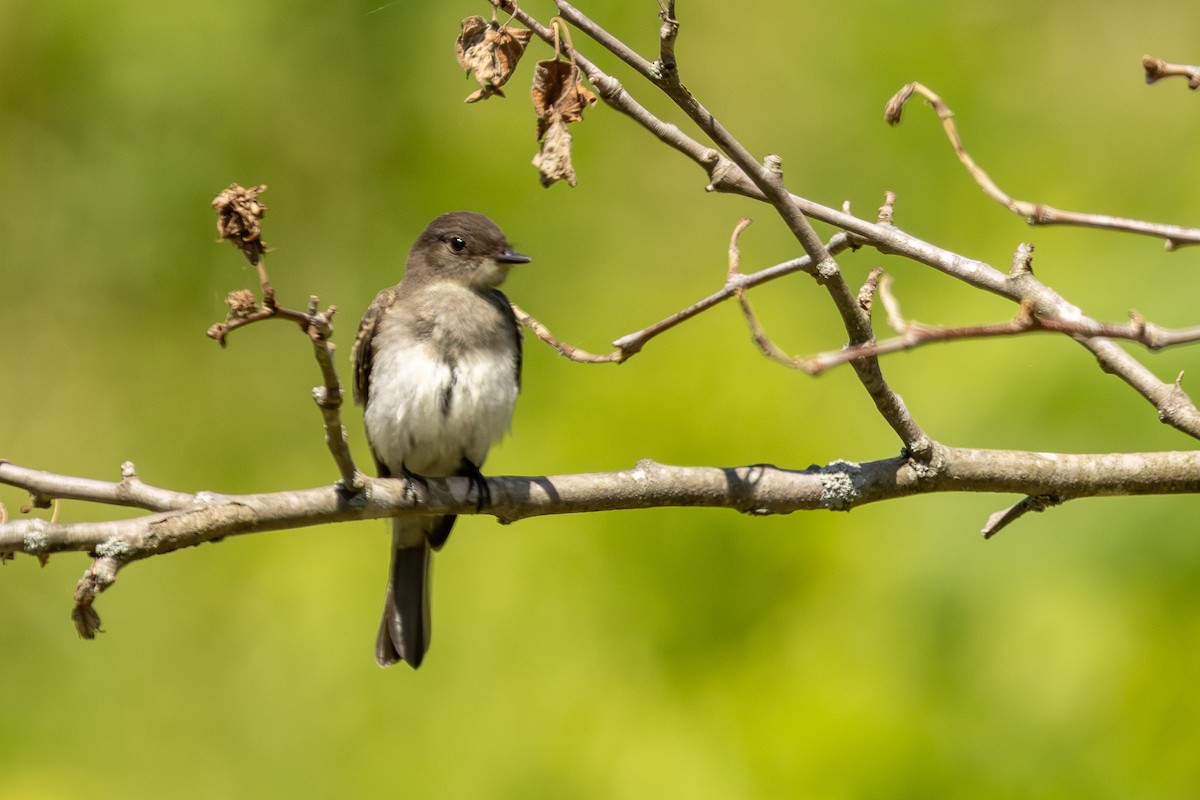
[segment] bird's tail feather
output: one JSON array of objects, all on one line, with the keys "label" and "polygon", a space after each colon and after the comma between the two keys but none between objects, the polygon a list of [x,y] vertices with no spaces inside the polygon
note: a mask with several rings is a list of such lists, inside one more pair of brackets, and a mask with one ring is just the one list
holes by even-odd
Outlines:
[{"label": "bird's tail feather", "polygon": [[376,645],[376,662],[384,667],[402,660],[414,668],[419,667],[429,646],[430,632],[429,588],[431,550],[427,535],[435,519],[412,517],[393,519],[393,543],[390,570],[383,614]]}]

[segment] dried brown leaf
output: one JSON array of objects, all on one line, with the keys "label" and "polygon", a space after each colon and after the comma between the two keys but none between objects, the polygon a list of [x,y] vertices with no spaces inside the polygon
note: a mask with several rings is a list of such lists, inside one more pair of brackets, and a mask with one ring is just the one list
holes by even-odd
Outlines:
[{"label": "dried brown leaf", "polygon": [[474,68],[472,62],[468,55],[468,51],[472,51],[483,42],[488,23],[482,16],[475,15],[463,19],[460,24],[460,32],[455,42],[455,47],[457,59],[461,67],[468,73]]},{"label": "dried brown leaf", "polygon": [[539,172],[541,183],[545,188],[560,180],[565,180],[570,187],[576,186],[576,178],[571,162],[571,149],[572,137],[564,120],[556,115],[547,126],[542,137],[539,151],[532,162]]},{"label": "dried brown leaf", "polygon": [[510,79],[532,35],[532,30],[501,25],[494,20],[490,22],[479,16],[472,16],[462,20],[460,33],[455,43],[456,53],[459,64],[468,72],[473,72],[481,88],[466,98],[466,102],[475,102],[494,95],[505,96],[498,89]]},{"label": "dried brown leaf", "polygon": [[552,59],[537,62],[531,93],[538,122],[538,137],[540,140],[554,119],[569,122],[581,121],[584,108],[597,102],[597,96],[583,85],[579,68],[571,62]]}]

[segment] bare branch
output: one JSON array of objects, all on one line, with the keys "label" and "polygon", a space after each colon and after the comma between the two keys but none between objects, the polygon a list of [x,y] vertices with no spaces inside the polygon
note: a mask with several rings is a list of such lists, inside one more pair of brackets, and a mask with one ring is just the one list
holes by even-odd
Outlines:
[{"label": "bare branch", "polygon": [[593,354],[580,348],[565,343],[554,337],[548,328],[515,304],[511,304],[515,315],[520,323],[524,325],[537,337],[555,349],[562,355],[573,361],[584,363],[619,363],[625,360],[629,354],[621,350],[616,351],[606,354]]},{"label": "bare branch", "polygon": [[89,640],[94,639],[97,633],[102,632],[100,615],[93,609],[93,604],[98,594],[106,590],[115,582],[116,576],[122,565],[118,559],[113,557],[101,557],[95,559],[78,583],[74,597],[74,606],[71,617],[81,638]]},{"label": "bare branch", "polygon": [[[1062,498],[1200,493],[1200,451],[1103,454],[1059,454],[944,447],[936,468],[902,457],[860,463],[837,461],[825,467],[791,470],[768,465],[729,467],[676,467],[643,460],[632,469],[613,472],[528,477],[522,476],[489,477],[481,508],[470,477],[422,480],[367,478],[364,492],[352,497],[332,486],[260,494],[174,493],[191,499],[185,506],[137,517],[103,522],[62,523],[30,518],[0,523],[0,552],[36,555],[67,551],[89,551],[122,564],[225,537],[339,522],[417,514],[489,514],[507,523],[534,516],[659,507],[713,507],[753,514],[788,513],[805,510],[842,510],[906,496],[946,492],[975,492],[1053,495]],[[77,487],[86,482],[100,499],[113,496],[118,485],[33,470],[0,461],[0,483],[57,497],[78,497]]]},{"label": "bare branch", "polygon": [[333,361],[334,345],[328,340],[332,333],[331,319],[337,308],[331,305],[323,314],[318,312],[318,297],[311,296],[307,314],[312,321],[306,330],[312,343],[313,353],[322,374],[323,384],[313,388],[313,398],[322,414],[326,444],[339,470],[341,487],[350,492],[359,492],[364,486],[363,477],[357,469],[351,453],[346,430],[341,420],[340,412],[345,396]]},{"label": "bare branch", "polygon": [[883,355],[910,350],[933,343],[1012,336],[1029,333],[1050,332],[1064,334],[1077,339],[1099,338],[1128,340],[1144,345],[1147,349],[1154,350],[1200,341],[1200,326],[1176,330],[1170,330],[1146,321],[1134,311],[1129,323],[1104,323],[1083,317],[1071,321],[1055,318],[1041,319],[1025,307],[1009,322],[947,328],[904,319],[900,314],[898,302],[891,292],[892,277],[884,276],[879,293],[887,310],[890,326],[900,334],[896,337],[801,358],[789,358],[789,364],[815,376],[831,368],[868,355]]},{"label": "bare branch", "polygon": [[1200,243],[1200,229],[1131,219],[1109,215],[1059,210],[1048,205],[1016,199],[1004,192],[974,160],[965,148],[954,123],[954,113],[939,96],[920,83],[914,82],[906,85],[889,100],[885,112],[885,118],[890,125],[899,124],[905,103],[915,94],[921,95],[934,109],[942,123],[944,131],[957,156],[972,178],[989,197],[1023,218],[1031,225],[1067,225],[1130,232],[1163,239],[1169,251],[1181,246]]},{"label": "bare branch", "polygon": [[790,357],[770,339],[753,311],[744,287],[735,281],[739,278],[740,254],[738,243],[741,234],[752,221],[748,218],[742,218],[736,226],[731,236],[728,253],[728,270],[727,285],[735,285],[734,292],[751,333],[752,338],[761,353],[771,359],[790,367],[797,367],[795,360]]},{"label": "bare branch", "polygon": [[[569,359],[581,363],[621,363],[640,352],[649,341],[693,317],[735,296],[739,289],[748,289],[796,272],[811,272],[811,259],[806,256],[780,263],[751,274],[739,274],[727,278],[723,288],[683,309],[645,328],[626,335],[613,342],[614,351],[603,354],[595,354],[560,341],[547,327],[517,305],[511,304],[518,319],[538,338]],[[854,237],[839,231],[826,244],[827,251],[837,254],[853,246]]]},{"label": "bare branch", "polygon": [[85,478],[79,478],[20,467],[0,458],[0,483],[6,483],[23,488],[30,494],[32,505],[38,508],[48,508],[55,499],[75,500],[138,508],[150,511],[163,511],[181,508],[193,502],[193,495],[152,486],[141,481],[132,462],[126,461],[121,466],[121,480],[115,483]]},{"label": "bare branch", "polygon": [[[745,290],[796,272],[813,273],[812,259],[807,255],[781,263],[750,274],[739,274],[728,278],[722,289],[665,318],[642,330],[625,335],[613,342],[613,346],[631,355],[639,351],[649,340],[660,334],[730,298],[735,297],[738,290]],[[836,255],[854,246],[854,238],[844,233],[838,232],[824,246],[830,254]]]},{"label": "bare branch", "polygon": [[[859,305],[832,256],[825,249],[801,206],[784,186],[779,157],[770,155],[760,164],[732,134],[682,84],[676,72],[660,73],[650,64],[601,28],[565,0],[555,0],[562,16],[661,89],[749,179],[762,195],[775,209],[813,263],[817,282],[824,286],[843,320],[851,344],[867,343],[873,338],[869,317]],[[879,413],[898,435],[908,451],[922,458],[933,458],[935,443],[928,437],[908,411],[899,395],[889,387],[875,357],[867,357],[850,362],[861,383],[873,400]]]},{"label": "bare branch", "polygon": [[1187,79],[1188,88],[1194,90],[1200,88],[1200,66],[1172,64],[1149,55],[1143,55],[1142,64],[1145,71],[1146,82],[1150,85],[1163,78],[1172,77],[1183,77]]},{"label": "bare branch", "polygon": [[998,532],[1029,512],[1041,512],[1051,507],[1061,504],[1063,499],[1052,495],[1027,496],[1009,508],[995,513],[990,516],[981,532],[984,539],[990,539]]},{"label": "bare branch", "polygon": [[[1200,451],[1131,454],[1071,455],[941,447],[938,460],[929,463],[902,457],[864,463],[841,461],[797,471],[762,464],[730,468],[668,466],[642,460],[633,469],[616,472],[535,477],[489,477],[482,507],[473,478],[408,480],[364,478],[364,490],[352,496],[338,486],[246,495],[174,492],[142,485],[127,463],[120,484],[52,474],[0,461],[0,482],[23,489],[46,501],[66,498],[132,505],[131,493],[142,495],[145,507],[176,506],[132,519],[77,523],[30,518],[0,523],[0,560],[21,552],[45,560],[52,552],[89,551],[95,560],[77,586],[73,619],[82,638],[92,638],[102,627],[93,605],[98,594],[112,585],[119,570],[132,562],[230,536],[408,514],[491,514],[506,522],[538,515],[659,507],[723,507],[754,515],[810,510],[842,510],[910,495],[949,491],[1017,493],[1037,498],[1051,496],[1061,500],[1092,496],[1200,493]],[[988,526],[992,533],[1000,527],[995,516]]]},{"label": "bare branch", "polygon": [[659,0],[659,16],[662,22],[660,29],[660,54],[656,67],[660,74],[670,74],[676,72],[676,63],[674,47],[679,25],[675,17],[675,0]]},{"label": "bare branch", "polygon": [[[933,268],[974,287],[1005,297],[1021,306],[1031,297],[1040,320],[1078,318],[1080,310],[1029,276],[1006,275],[985,262],[948,251],[894,227],[894,196],[890,196],[875,223],[790,193],[783,214],[799,213],[832,224],[853,235],[855,244],[867,244],[886,254],[900,256]],[[685,135],[679,129],[647,112],[615,79],[602,72],[576,51],[575,58],[608,105],[625,113],[665,143],[692,159],[709,173],[709,189],[734,192],[765,201],[769,195],[750,177],[766,169],[742,151],[745,158],[731,159]],[[1098,338],[1086,338],[1079,342],[1093,354],[1103,370],[1118,376],[1154,406],[1161,421],[1200,439],[1200,413],[1179,385],[1162,383],[1136,359],[1112,343]],[[887,387],[870,358],[853,363],[884,417],[903,433],[901,439],[913,442],[917,452],[928,451],[931,446],[904,409],[899,397]],[[565,3],[558,3],[562,15],[615,53],[619,58],[664,91],[692,99],[676,76],[660,76],[649,63]],[[492,0],[552,44],[553,33],[523,11],[504,0]],[[688,114],[707,132],[705,121],[715,122],[704,108],[695,103]],[[618,348],[636,346],[635,333],[614,342]],[[848,310],[849,291],[839,291],[839,310]],[[868,344],[870,336],[850,337],[851,346]],[[813,273],[821,274],[819,266],[831,264],[818,258]],[[770,202],[780,209],[782,199],[777,194]]]}]

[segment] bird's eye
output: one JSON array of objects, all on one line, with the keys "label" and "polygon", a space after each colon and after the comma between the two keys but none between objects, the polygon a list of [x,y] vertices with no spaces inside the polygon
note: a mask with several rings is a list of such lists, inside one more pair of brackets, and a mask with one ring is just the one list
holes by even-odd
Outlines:
[{"label": "bird's eye", "polygon": [[454,252],[459,253],[463,252],[466,247],[466,242],[461,236],[452,236],[448,241],[451,248]]}]

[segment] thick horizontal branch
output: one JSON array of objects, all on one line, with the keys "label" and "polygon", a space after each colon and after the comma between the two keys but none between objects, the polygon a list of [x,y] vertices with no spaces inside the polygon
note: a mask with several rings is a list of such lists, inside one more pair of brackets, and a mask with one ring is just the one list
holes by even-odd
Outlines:
[{"label": "thick horizontal branch", "polygon": [[[930,464],[916,463],[904,457],[861,463],[841,461],[797,471],[763,464],[724,468],[668,466],[644,460],[631,469],[613,472],[530,477],[515,476],[487,478],[491,501],[478,510],[471,481],[466,478],[427,479],[424,484],[398,479],[364,479],[366,490],[354,496],[335,486],[256,494],[181,493],[147,489],[178,506],[135,518],[100,522],[65,523],[28,518],[0,524],[0,554],[21,553],[40,556],[63,551],[85,551],[121,564],[228,536],[411,514],[490,514],[507,523],[532,516],[661,507],[723,507],[756,516],[810,510],[842,510],[906,496],[944,492],[1009,493],[1067,499],[1106,495],[1184,494],[1200,492],[1200,451],[1123,454],[1060,454],[942,447]],[[103,503],[117,502],[122,484],[55,475],[0,461],[0,482],[33,491],[41,498],[66,497]]]}]

